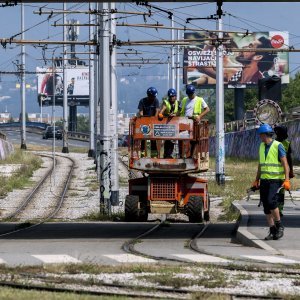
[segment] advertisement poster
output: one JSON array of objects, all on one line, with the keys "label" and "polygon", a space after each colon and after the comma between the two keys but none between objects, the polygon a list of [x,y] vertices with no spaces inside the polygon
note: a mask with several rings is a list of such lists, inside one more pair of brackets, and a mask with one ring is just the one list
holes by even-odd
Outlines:
[{"label": "advertisement poster", "polygon": [[[289,59],[288,52],[281,52],[273,51],[263,52],[258,49],[272,49],[277,50],[289,48],[289,37],[287,32],[269,31],[271,32],[258,32],[246,34],[234,33],[228,33],[224,34],[223,58],[224,70],[224,84],[234,87],[244,85],[257,85],[259,79],[266,78],[275,75],[281,78],[282,84],[289,83]],[[210,36],[206,33],[198,32],[184,34],[184,39],[200,39],[199,44],[190,45],[185,47],[184,52],[184,84],[194,84],[199,88],[216,84],[216,47],[211,43],[215,40],[216,36],[212,34]],[[257,51],[245,51],[248,49],[257,49]],[[244,49],[244,51],[238,51],[238,49]]]},{"label": "advertisement poster", "polygon": [[[54,76],[56,80],[53,80],[53,76],[52,67],[44,68],[37,67],[36,70],[38,78],[38,95],[44,95],[44,97],[51,96],[53,95],[53,89],[54,87],[56,97],[63,95],[63,70],[60,68],[55,68]],[[67,69],[67,94],[75,96],[84,96],[89,95],[89,68],[80,68],[71,68]]]}]

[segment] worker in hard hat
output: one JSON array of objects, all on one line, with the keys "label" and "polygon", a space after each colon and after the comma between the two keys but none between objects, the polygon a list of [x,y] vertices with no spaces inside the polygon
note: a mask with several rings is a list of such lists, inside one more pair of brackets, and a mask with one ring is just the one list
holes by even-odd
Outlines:
[{"label": "worker in hard hat", "polygon": [[257,131],[261,140],[259,151],[259,163],[256,178],[252,186],[256,188],[260,188],[260,199],[263,204],[264,210],[269,227],[270,228],[269,233],[265,238],[267,240],[277,240],[284,236],[284,228],[281,222],[280,213],[278,207],[278,192],[282,186],[286,190],[290,190],[289,168],[286,156],[286,151],[281,143],[273,139],[274,132],[272,128],[269,124],[262,124]]},{"label": "worker in hard hat", "polygon": [[[157,116],[159,112],[159,101],[157,97],[158,93],[157,89],[154,87],[149,87],[147,90],[147,97],[142,98],[139,102],[138,107],[138,116],[141,117],[146,117]],[[142,140],[141,143],[141,156],[145,156],[145,147],[148,156],[157,156],[157,151],[156,142],[154,141],[146,140]]]},{"label": "worker in hard hat", "polygon": [[[293,167],[292,154],[291,142],[288,140],[288,136],[287,127],[284,125],[278,125],[274,127],[274,131],[276,135],[276,140],[282,143],[283,147],[285,148],[287,160],[289,167],[289,177],[290,179],[294,177]],[[281,218],[283,216],[284,200],[284,191],[282,191],[278,200],[279,202],[278,206],[280,213]]]},{"label": "worker in hard hat", "polygon": [[[198,124],[201,120],[210,110],[207,104],[203,98],[196,95],[195,87],[191,84],[186,86],[186,91],[187,97],[184,97],[181,103],[181,107],[180,116],[184,117],[188,117],[194,119]],[[195,147],[195,142],[191,140],[189,149],[187,152],[183,150],[182,149],[182,143],[180,143],[180,152],[181,152],[180,156],[187,156],[188,158],[192,158],[193,156],[194,151]],[[182,153],[182,152],[186,152],[187,153]],[[186,142],[182,142],[185,143],[186,145]]]},{"label": "worker in hard hat", "polygon": [[181,110],[180,114],[181,116],[190,117],[194,119],[199,122],[210,110],[207,104],[202,97],[198,97],[195,92],[195,87],[192,85],[187,85],[186,87],[186,91],[187,97],[184,97],[181,104]]},{"label": "worker in hard hat", "polygon": [[177,93],[175,89],[173,88],[172,88],[168,90],[168,99],[163,100],[162,106],[160,111],[159,113],[159,117],[162,118],[164,116],[169,117],[176,116],[179,112],[179,103],[177,99]]},{"label": "worker in hard hat", "polygon": [[156,88],[154,87],[149,87],[147,90],[147,97],[142,98],[139,102],[138,106],[139,116],[157,116],[159,112],[159,100],[157,99],[157,95],[158,93]]},{"label": "worker in hard hat", "polygon": [[[177,116],[179,113],[179,103],[177,99],[177,93],[175,89],[171,87],[168,91],[168,99],[164,100],[163,101],[161,109],[159,113],[159,119],[161,119],[164,117],[170,117]],[[172,155],[174,149],[175,141],[169,140],[165,140],[164,147],[164,158],[173,158]]]}]

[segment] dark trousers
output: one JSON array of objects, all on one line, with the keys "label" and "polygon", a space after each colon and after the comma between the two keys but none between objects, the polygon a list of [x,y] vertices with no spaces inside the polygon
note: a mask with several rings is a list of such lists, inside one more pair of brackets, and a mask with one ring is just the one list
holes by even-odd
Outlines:
[{"label": "dark trousers", "polygon": [[170,158],[172,155],[174,148],[175,143],[170,140],[165,140],[164,147],[164,158]]},{"label": "dark trousers", "polygon": [[283,180],[274,179],[261,179],[260,182],[260,199],[263,204],[265,214],[270,214],[272,210],[276,209],[280,200],[280,193],[277,193],[278,189],[282,186]]}]

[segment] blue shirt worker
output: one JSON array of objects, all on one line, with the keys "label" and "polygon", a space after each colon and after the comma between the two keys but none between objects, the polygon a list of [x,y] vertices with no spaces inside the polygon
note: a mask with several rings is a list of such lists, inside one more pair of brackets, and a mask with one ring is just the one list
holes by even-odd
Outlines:
[{"label": "blue shirt worker", "polygon": [[260,189],[260,199],[263,204],[264,210],[268,224],[270,228],[269,234],[264,238],[267,240],[277,240],[283,237],[284,233],[284,228],[281,222],[279,209],[278,208],[278,192],[282,186],[286,190],[290,190],[289,172],[289,168],[286,156],[286,152],[282,144],[272,138],[274,132],[272,128],[269,124],[262,124],[257,131],[261,140],[259,151],[259,163],[256,178],[252,186]]},{"label": "blue shirt worker", "polygon": [[147,89],[147,97],[141,99],[139,102],[138,106],[139,116],[157,116],[159,112],[159,100],[157,99],[157,95],[158,93],[156,88],[155,87],[151,87]]}]

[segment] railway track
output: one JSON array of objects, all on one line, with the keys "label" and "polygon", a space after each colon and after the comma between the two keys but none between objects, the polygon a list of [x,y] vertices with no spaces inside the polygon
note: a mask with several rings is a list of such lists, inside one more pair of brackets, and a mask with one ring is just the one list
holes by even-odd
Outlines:
[{"label": "railway track", "polygon": [[[28,272],[16,275],[13,282],[4,280],[0,281],[0,286],[17,289],[28,290],[45,291],[55,293],[72,293],[78,295],[111,296],[125,297],[143,299],[190,299],[198,292],[193,289],[155,286],[148,287],[131,284],[97,282],[95,282],[91,285],[87,284],[87,280],[81,279],[73,280],[64,279],[49,275],[26,273]],[[283,297],[271,295],[267,295],[234,293],[226,293],[222,294],[232,300],[254,299],[279,300],[284,299]],[[214,292],[203,291],[205,299],[209,296],[215,296]],[[203,299],[199,297],[195,299]],[[27,282],[24,284],[24,279]],[[218,293],[219,295],[223,293]]]},{"label": "railway track", "polygon": [[[3,218],[4,221],[22,220],[23,223],[17,225],[16,228],[10,231],[0,234],[0,237],[4,237],[8,235],[34,227],[38,226],[46,222],[55,217],[61,208],[73,173],[75,162],[72,158],[56,155],[54,162],[56,166],[54,169],[54,164],[46,172],[38,183],[34,187],[21,203],[18,206],[15,210]],[[39,156],[49,158],[53,160],[54,158],[50,155],[42,154],[38,154]],[[53,191],[53,183],[55,187]],[[23,222],[28,220],[30,222]]]},{"label": "railway track", "polygon": [[[235,271],[242,271],[246,270],[250,272],[266,272],[274,274],[296,275],[300,275],[300,270],[296,270],[285,268],[279,268],[262,260],[258,260],[254,261],[248,258],[241,258],[224,255],[220,255],[212,253],[203,249],[199,248],[197,241],[201,240],[208,231],[213,224],[210,222],[206,222],[201,229],[195,236],[191,237],[184,247],[189,249],[192,253],[196,253],[201,255],[205,255],[226,261],[229,263],[208,262],[207,264],[213,264],[223,269]],[[166,216],[163,216],[159,223],[154,225],[153,227],[135,238],[125,242],[122,247],[123,251],[135,255],[152,259],[157,261],[172,262],[192,264],[192,262],[187,259],[181,258],[172,258],[164,256],[157,256],[144,253],[135,249],[135,245],[141,242],[155,232],[159,231],[164,225],[166,221]],[[136,178],[141,176],[140,172],[134,171],[131,178]],[[120,162],[128,169],[128,165],[125,160],[120,158]],[[172,226],[171,222],[168,226]],[[129,170],[130,173],[133,170]]]}]

